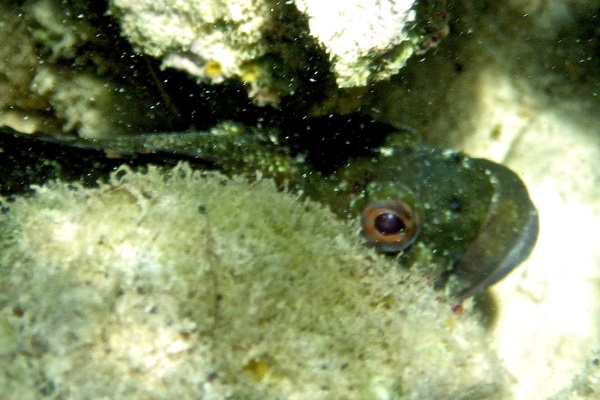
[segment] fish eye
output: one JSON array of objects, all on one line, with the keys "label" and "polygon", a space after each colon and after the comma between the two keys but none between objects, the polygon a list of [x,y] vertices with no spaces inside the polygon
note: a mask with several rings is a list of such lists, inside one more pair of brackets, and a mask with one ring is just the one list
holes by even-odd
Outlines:
[{"label": "fish eye", "polygon": [[404,201],[392,200],[376,201],[366,206],[362,212],[361,218],[362,228],[362,235],[370,245],[374,246],[378,251],[385,252],[398,252],[410,246],[416,239],[419,229],[419,220],[418,215],[414,209]]}]

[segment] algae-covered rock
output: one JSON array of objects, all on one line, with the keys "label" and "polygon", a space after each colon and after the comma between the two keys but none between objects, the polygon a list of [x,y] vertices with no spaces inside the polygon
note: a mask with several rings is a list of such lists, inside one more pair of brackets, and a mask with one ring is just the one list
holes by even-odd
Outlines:
[{"label": "algae-covered rock", "polygon": [[[215,399],[226,398],[461,399],[506,398],[505,373],[488,345],[485,333],[474,317],[450,313],[451,304],[414,269],[400,268],[397,259],[382,257],[364,248],[357,237],[358,227],[338,220],[318,204],[299,200],[295,195],[277,192],[272,182],[258,178],[255,182],[192,170],[183,164],[166,173],[152,166],[145,175],[122,168],[112,175],[110,183],[91,190],[57,182],[40,187],[32,197],[21,197],[3,204],[0,239],[0,397],[4,399],[41,398]],[[416,263],[427,263],[428,249],[421,249]]]},{"label": "algae-covered rock", "polygon": [[381,0],[353,0],[330,2],[325,6],[321,0],[296,0],[295,5],[309,17],[310,34],[323,44],[331,58],[337,82],[340,87],[350,87],[363,86],[370,82],[386,79],[400,70],[415,51],[419,52],[433,45],[447,33],[445,14],[445,1]]},{"label": "algae-covered rock", "polygon": [[[322,2],[307,0],[288,2],[268,0],[214,0],[199,2],[191,0],[166,1],[144,0],[111,0],[110,12],[120,23],[123,34],[139,51],[162,60],[163,67],[173,67],[186,71],[202,80],[218,82],[231,77],[239,77],[251,85],[250,96],[259,103],[277,105],[281,97],[300,91],[306,91],[311,82],[326,82],[331,70],[338,87],[366,86],[370,81],[385,79],[399,70],[413,53],[424,50],[434,45],[446,32],[445,1],[383,0]],[[320,62],[320,57],[330,62]]]},{"label": "algae-covered rock", "polygon": [[66,2],[58,0],[3,1],[0,5],[0,54],[2,61],[0,65],[0,125],[7,125],[24,132],[76,133],[83,137],[94,137],[129,134],[168,126],[172,116],[153,86],[146,65],[142,65],[130,52],[128,44],[112,31],[104,15],[105,9],[98,3],[80,0]]}]

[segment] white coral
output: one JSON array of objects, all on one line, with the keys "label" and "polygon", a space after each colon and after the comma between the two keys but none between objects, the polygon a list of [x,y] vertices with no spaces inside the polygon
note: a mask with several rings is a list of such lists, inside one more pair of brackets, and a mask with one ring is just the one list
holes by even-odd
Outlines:
[{"label": "white coral", "polygon": [[332,57],[338,83],[341,87],[358,86],[365,85],[371,74],[370,63],[366,59],[390,50],[403,42],[409,41],[408,29],[415,19],[414,0],[354,0],[329,2],[325,7],[322,0],[295,0],[297,7],[309,17],[310,31],[312,36],[316,37],[326,48]]}]

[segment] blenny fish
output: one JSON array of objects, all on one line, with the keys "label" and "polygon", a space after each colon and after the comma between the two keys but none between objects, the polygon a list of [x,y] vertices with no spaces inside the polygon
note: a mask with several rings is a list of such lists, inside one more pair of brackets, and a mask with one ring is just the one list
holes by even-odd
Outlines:
[{"label": "blenny fish", "polygon": [[0,130],[0,146],[3,150],[0,172],[5,179],[0,188],[2,194],[11,193],[29,183],[57,178],[93,182],[109,169],[124,162],[143,164],[149,162],[164,164],[185,160],[205,168],[217,169],[227,174],[244,174],[255,175],[257,171],[314,200],[327,204],[340,218],[361,218],[363,235],[367,244],[384,253],[408,255],[418,242],[431,249],[442,270],[433,280],[440,287],[454,277],[461,283],[450,289],[459,304],[469,297],[475,296],[503,278],[528,257],[536,241],[538,230],[538,213],[521,179],[507,167],[484,159],[471,158],[460,152],[430,147],[416,143],[382,144],[366,154],[344,158],[333,170],[325,172],[317,167],[300,152],[295,152],[285,143],[281,143],[282,132],[265,128],[257,128],[225,123],[205,132],[148,134],[90,140],[78,138],[20,134],[8,128]]}]

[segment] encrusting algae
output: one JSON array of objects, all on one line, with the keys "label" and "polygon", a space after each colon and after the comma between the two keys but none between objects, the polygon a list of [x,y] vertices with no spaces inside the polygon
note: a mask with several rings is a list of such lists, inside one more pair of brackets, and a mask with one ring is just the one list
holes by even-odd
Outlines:
[{"label": "encrusting algae", "polygon": [[[506,399],[506,374],[488,345],[484,330],[475,318],[450,313],[451,301],[433,290],[418,268],[398,268],[398,259],[385,257],[363,247],[357,223],[341,222],[322,206],[276,190],[274,182],[257,177],[256,181],[193,170],[184,163],[167,172],[152,166],[143,174],[124,167],[113,173],[109,183],[93,189],[55,182],[37,188],[34,195],[3,202],[0,238],[0,399],[64,398],[193,399],[366,399]],[[431,252],[422,245],[413,263],[427,264]]]}]

